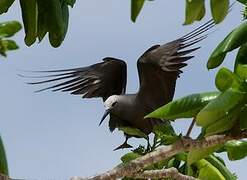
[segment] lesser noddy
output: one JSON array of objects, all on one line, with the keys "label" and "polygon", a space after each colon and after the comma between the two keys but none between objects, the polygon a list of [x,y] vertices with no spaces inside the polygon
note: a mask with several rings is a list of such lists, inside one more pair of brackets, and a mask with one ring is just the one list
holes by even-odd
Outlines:
[{"label": "lesser noddy", "polygon": [[[210,20],[187,34],[175,40],[162,45],[154,45],[142,54],[137,61],[137,66],[140,86],[136,94],[125,94],[126,87],[127,71],[126,63],[122,60],[111,57],[104,58],[102,62],[85,67],[61,70],[43,71],[36,71],[38,72],[53,73],[42,77],[50,79],[29,83],[30,84],[39,84],[56,82],[61,81],[56,84],[37,91],[35,92],[40,92],[45,90],[52,89],[52,91],[58,91],[69,92],[74,95],[80,95],[84,98],[88,98],[99,97],[103,98],[104,105],[106,110],[100,122],[100,125],[106,117],[110,114],[109,124],[109,128],[111,132],[116,128],[123,127],[129,127],[136,128],[148,135],[152,132],[154,125],[162,123],[162,121],[158,119],[144,119],[144,116],[148,114],[161,106],[166,104],[172,100],[174,95],[176,80],[182,72],[181,68],[187,66],[186,61],[194,57],[188,55],[201,47],[193,47],[193,46],[207,37],[206,31],[207,31],[214,26],[214,22]],[[132,147],[126,141],[132,136],[125,133],[126,138],[124,143],[115,149]]]}]

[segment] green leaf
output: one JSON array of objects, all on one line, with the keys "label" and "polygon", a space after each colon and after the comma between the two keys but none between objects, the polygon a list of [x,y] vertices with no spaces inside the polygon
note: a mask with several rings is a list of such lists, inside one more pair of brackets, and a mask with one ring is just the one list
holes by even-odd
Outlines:
[{"label": "green leaf", "polygon": [[234,72],[240,77],[244,79],[247,79],[247,57],[246,59],[247,53],[247,43],[246,43],[242,45],[239,50],[236,58],[234,68]]},{"label": "green leaf", "polygon": [[236,176],[233,175],[222,162],[217,158],[220,158],[213,155],[209,155],[206,159],[206,160],[219,170],[226,180],[235,180],[237,179]]},{"label": "green leaf", "polygon": [[236,72],[240,77],[246,80],[247,78],[247,64],[239,64],[237,67]]},{"label": "green leaf", "polygon": [[11,50],[15,50],[19,48],[17,44],[16,45],[15,41],[11,40],[0,40],[0,54],[6,57],[7,56],[6,51]]},{"label": "green leaf", "polygon": [[186,0],[186,4],[185,17],[184,25],[191,24],[195,21],[199,21],[204,17],[205,13],[205,9],[204,0]]},{"label": "green leaf", "polygon": [[218,66],[222,63],[226,55],[226,53],[231,51],[239,47],[243,44],[247,42],[247,22],[245,22],[243,23],[232,31],[232,32],[228,34],[224,40],[217,46],[211,55],[207,63],[207,68],[210,69],[216,68]]},{"label": "green leaf", "polygon": [[136,136],[142,138],[148,139],[148,136],[140,130],[136,128],[126,127],[120,127],[122,128],[117,128],[120,130],[129,135]]},{"label": "green leaf", "polygon": [[229,160],[239,160],[245,158],[247,155],[247,142],[242,140],[231,140],[233,141],[228,141],[225,145],[225,147],[227,151],[227,153]]},{"label": "green leaf", "polygon": [[225,180],[224,176],[223,176],[219,170],[206,160],[204,159],[201,160],[195,163],[198,169],[199,169],[199,173],[198,178],[204,180],[210,179],[215,180]]},{"label": "green leaf", "polygon": [[197,115],[196,120],[197,125],[201,126],[206,128],[207,127],[212,124],[226,116],[229,112],[232,109],[242,102],[244,97],[245,97],[245,93],[240,92],[232,89],[229,89],[227,90],[219,95],[219,96],[206,105]]},{"label": "green leaf", "polygon": [[211,154],[218,150],[222,145],[218,145],[210,147],[206,148],[200,149],[191,150],[188,154],[187,159],[187,163],[190,165],[198,161],[207,157]]},{"label": "green leaf", "polygon": [[234,69],[236,72],[237,68],[236,70],[238,64],[247,64],[247,58],[246,60],[247,50],[247,43],[243,43],[245,44],[242,44],[240,48],[236,57]]},{"label": "green leaf", "polygon": [[121,157],[121,161],[124,163],[126,163],[137,158],[141,156],[141,155],[138,154],[134,152],[129,152],[131,153],[128,153],[124,155]]},{"label": "green leaf", "polygon": [[210,3],[212,16],[214,20],[215,23],[217,24],[224,20],[224,19],[228,13],[229,4],[229,0],[211,0]]},{"label": "green leaf", "polygon": [[11,40],[2,40],[2,44],[6,47],[7,50],[15,50],[19,48],[19,47],[16,43],[15,41]]},{"label": "green leaf", "polygon": [[176,134],[173,128],[169,122],[159,125],[155,125],[153,129],[153,131],[157,136],[159,139],[163,134],[167,134],[176,135]]},{"label": "green leaf", "polygon": [[[60,0],[42,0],[42,4],[40,5],[47,6],[46,11],[47,11],[46,14],[48,18],[47,19],[49,35],[49,41],[52,46],[56,48],[60,46],[64,39],[65,35],[65,26],[64,22],[62,9]],[[49,4],[48,6],[44,4]]]},{"label": "green leaf", "polygon": [[2,40],[0,40],[0,54],[5,57],[7,56],[6,51],[6,47],[2,44]]},{"label": "green leaf", "polygon": [[243,23],[232,31],[232,32],[226,41],[225,48],[224,47],[224,52],[228,52],[239,47],[243,44],[247,42],[247,22],[245,22]]},{"label": "green leaf", "polygon": [[227,114],[222,118],[218,120],[214,123],[210,124],[206,129],[205,137],[206,136],[208,136],[224,132],[229,130],[232,129],[232,128],[236,122],[237,116],[237,114],[229,112],[228,114]]},{"label": "green leaf", "polygon": [[244,107],[239,115],[240,129],[243,130],[247,129],[247,109],[245,106],[245,109]]},{"label": "green leaf", "polygon": [[176,153],[175,158],[180,161],[185,161],[186,163],[188,154],[184,152],[181,152],[177,154]]},{"label": "green leaf", "polygon": [[225,37],[223,41],[220,42],[214,50],[212,54],[211,54],[207,63],[207,67],[208,69],[212,69],[217,67],[222,64],[227,53],[226,51],[225,53],[225,47],[230,36],[231,36],[232,32],[230,33]]},{"label": "green leaf", "polygon": [[1,137],[0,138],[0,174],[3,174],[8,175],[8,167],[6,155],[5,150]]},{"label": "green leaf", "polygon": [[134,23],[136,20],[136,19],[138,16],[144,4],[145,0],[131,0],[131,19]]},{"label": "green leaf", "polygon": [[194,94],[180,98],[165,105],[159,108],[146,116],[144,117],[147,118],[169,119],[188,118],[195,117],[196,114],[205,106],[212,100],[216,98],[218,96],[219,92],[205,92],[207,93],[202,93]]},{"label": "green leaf", "polygon": [[29,46],[30,46],[36,41],[37,33],[38,8],[36,0],[19,0],[22,14],[22,18],[25,32],[25,36],[24,40],[26,45]]},{"label": "green leaf", "polygon": [[220,52],[220,48],[224,46],[222,45],[225,43],[220,43],[213,52],[210,57],[207,63],[207,67],[208,69],[212,69],[217,67],[222,64],[227,53],[223,52]]},{"label": "green leaf", "polygon": [[16,33],[22,28],[21,24],[17,21],[7,21],[9,22],[0,23],[0,37],[10,37],[14,35]]},{"label": "green leaf", "polygon": [[14,0],[1,0],[0,3],[0,14],[5,13],[6,13],[12,4],[13,4]]},{"label": "green leaf", "polygon": [[161,124],[163,125],[158,125],[154,126],[153,131],[157,138],[161,140],[161,144],[166,145],[172,144],[173,143],[179,139],[180,138],[175,132],[173,128],[170,123],[166,122],[168,123]]},{"label": "green leaf", "polygon": [[216,86],[220,91],[224,91],[230,88],[231,87],[234,80],[234,76],[232,72],[229,69],[225,68],[221,68],[218,72],[216,76],[215,82]]},{"label": "green leaf", "polygon": [[[216,158],[219,162],[221,162],[222,165],[226,166],[225,161],[223,160],[224,159],[219,156],[214,155],[216,154],[211,155]],[[224,146],[223,146],[215,152],[219,153],[217,152],[220,151],[220,150],[225,148],[224,147]]]}]

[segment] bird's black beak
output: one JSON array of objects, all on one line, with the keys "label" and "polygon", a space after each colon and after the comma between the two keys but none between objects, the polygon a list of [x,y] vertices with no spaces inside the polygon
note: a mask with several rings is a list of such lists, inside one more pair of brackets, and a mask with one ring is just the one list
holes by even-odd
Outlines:
[{"label": "bird's black beak", "polygon": [[111,109],[106,109],[104,114],[99,124],[100,126],[104,120],[111,111]]}]

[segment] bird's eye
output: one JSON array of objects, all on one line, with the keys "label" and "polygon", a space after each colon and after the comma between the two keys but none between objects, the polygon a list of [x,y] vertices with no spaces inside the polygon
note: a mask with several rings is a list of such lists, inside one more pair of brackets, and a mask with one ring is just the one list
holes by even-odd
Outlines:
[{"label": "bird's eye", "polygon": [[112,105],[112,107],[116,105],[117,103],[118,102],[114,102]]}]

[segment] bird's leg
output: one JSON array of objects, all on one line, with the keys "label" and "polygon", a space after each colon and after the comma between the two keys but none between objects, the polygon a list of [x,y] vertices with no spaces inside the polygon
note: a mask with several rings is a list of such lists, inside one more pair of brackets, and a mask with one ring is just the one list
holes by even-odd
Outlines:
[{"label": "bird's leg", "polygon": [[152,148],[152,147],[149,141],[149,136],[147,136],[147,145],[146,152],[149,152]]},{"label": "bird's leg", "polygon": [[127,142],[129,138],[128,134],[127,136],[126,134],[126,138],[123,144],[114,149],[114,151],[117,150],[127,148],[131,148],[134,146],[129,145]]},{"label": "bird's leg", "polygon": [[195,119],[194,117],[188,129],[185,137],[189,138],[187,137],[189,137],[192,130],[194,126],[196,120]]}]

